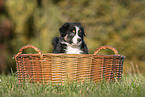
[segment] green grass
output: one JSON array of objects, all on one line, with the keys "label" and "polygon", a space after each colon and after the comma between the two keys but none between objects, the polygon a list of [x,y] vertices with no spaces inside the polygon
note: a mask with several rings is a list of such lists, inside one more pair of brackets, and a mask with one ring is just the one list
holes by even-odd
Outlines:
[{"label": "green grass", "polygon": [[91,82],[82,84],[83,83],[76,83],[61,85],[56,85],[52,86],[51,84],[44,85],[40,84],[31,84],[27,83],[24,85],[22,85],[18,84],[17,76],[14,74],[12,74],[7,76],[5,75],[0,75],[0,97],[144,97],[145,95],[145,77],[141,76],[133,75],[127,76],[123,76],[123,78],[121,82],[116,82],[110,83],[106,82],[102,83],[95,83]]}]

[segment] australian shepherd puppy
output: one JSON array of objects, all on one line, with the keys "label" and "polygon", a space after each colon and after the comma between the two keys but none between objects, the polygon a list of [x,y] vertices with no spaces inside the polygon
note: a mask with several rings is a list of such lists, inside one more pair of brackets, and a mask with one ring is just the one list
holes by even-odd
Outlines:
[{"label": "australian shepherd puppy", "polygon": [[60,36],[61,37],[55,37],[52,42],[53,46],[54,46],[53,53],[59,53],[74,54],[88,54],[88,49],[86,43],[84,41],[84,36],[86,36],[83,28],[80,23],[65,23],[59,28]]}]

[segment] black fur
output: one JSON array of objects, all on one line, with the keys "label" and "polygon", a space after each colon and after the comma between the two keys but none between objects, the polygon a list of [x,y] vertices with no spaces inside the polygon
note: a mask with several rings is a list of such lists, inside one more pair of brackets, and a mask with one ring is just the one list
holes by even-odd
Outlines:
[{"label": "black fur", "polygon": [[75,33],[71,32],[73,31],[74,28],[75,30],[75,26],[79,27],[80,30],[79,31],[81,30],[82,31],[78,34],[81,40],[81,44],[77,45],[82,52],[82,54],[88,54],[88,49],[86,44],[85,44],[83,36],[86,36],[83,28],[80,23],[65,23],[59,28],[60,36],[61,37],[55,37],[52,42],[53,46],[54,46],[53,53],[66,53],[66,51],[68,44],[72,44],[73,42],[72,43],[73,36],[71,35]]}]

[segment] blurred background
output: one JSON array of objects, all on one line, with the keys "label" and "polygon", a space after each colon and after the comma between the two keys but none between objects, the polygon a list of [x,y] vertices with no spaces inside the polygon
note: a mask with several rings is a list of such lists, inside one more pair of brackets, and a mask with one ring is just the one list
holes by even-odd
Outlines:
[{"label": "blurred background", "polygon": [[[39,48],[43,53],[51,53],[53,48],[51,44],[52,38],[59,35],[59,27],[65,22],[81,22],[81,23],[85,30],[86,35],[85,40],[91,54],[94,53],[95,49],[103,45],[109,45],[117,49],[120,55],[126,56],[124,64],[124,74],[131,73],[140,73],[145,75],[145,0],[0,0],[0,74],[4,73],[8,74],[12,69],[15,73],[16,69],[15,60],[11,58],[18,53],[18,51],[22,46],[30,44],[35,46]],[[25,53],[33,53],[33,51],[25,51]]]}]

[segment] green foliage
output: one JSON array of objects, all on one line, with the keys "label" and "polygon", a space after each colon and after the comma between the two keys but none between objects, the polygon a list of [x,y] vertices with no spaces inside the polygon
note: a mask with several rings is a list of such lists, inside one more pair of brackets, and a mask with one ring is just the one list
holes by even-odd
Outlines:
[{"label": "green foliage", "polygon": [[[85,29],[86,35],[87,35],[85,39],[87,43],[90,53],[94,53],[95,49],[100,46],[105,45],[109,45],[115,47],[121,55],[125,55],[127,61],[136,59],[136,62],[141,61],[139,62],[144,62],[145,58],[145,29],[144,25],[145,21],[144,17],[145,17],[145,0],[5,0],[5,8],[9,18],[12,23],[13,30],[12,31],[13,37],[9,39],[9,44],[10,44],[9,48],[13,50],[10,55],[11,56],[17,53],[20,47],[30,44],[34,45],[39,48],[44,52],[42,53],[52,52],[52,48],[51,42],[52,38],[59,35],[59,31],[58,30],[61,25],[65,22],[81,22]],[[139,63],[139,67],[145,67],[140,64]],[[124,63],[128,66],[130,64]]]},{"label": "green foliage", "polygon": [[61,13],[60,12],[57,7],[46,0],[43,0],[43,7],[41,8],[38,7],[37,4],[36,0],[22,0],[17,2],[16,0],[14,1],[10,1],[8,0],[6,3],[6,7],[10,16],[11,19],[15,26],[14,31],[15,37],[13,40],[13,46],[16,47],[16,45],[20,47],[17,48],[19,48],[24,45],[28,44],[32,44],[38,47],[43,51],[45,52],[49,52],[52,50],[51,46],[51,42],[52,38],[57,34],[54,32],[58,32],[58,28],[60,25],[64,20]]},{"label": "green foliage", "polygon": [[108,82],[100,83],[88,82],[90,83],[74,83],[62,85],[57,85],[47,84],[41,85],[43,84],[32,84],[28,83],[21,85],[18,83],[17,76],[14,74],[8,76],[2,75],[0,75],[0,96],[3,97],[117,97],[143,97],[145,94],[145,77],[141,76],[134,75],[127,76],[123,76],[123,80],[121,82],[117,82],[109,83]]}]

